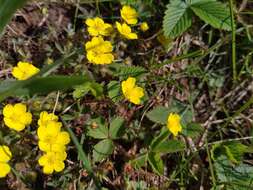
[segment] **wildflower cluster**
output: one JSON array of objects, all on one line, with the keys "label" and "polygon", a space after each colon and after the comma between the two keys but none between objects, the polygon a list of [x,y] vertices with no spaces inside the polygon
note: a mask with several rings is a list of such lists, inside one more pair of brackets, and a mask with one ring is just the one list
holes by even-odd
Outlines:
[{"label": "wildflower cluster", "polygon": [[66,149],[66,145],[70,142],[70,138],[68,133],[63,131],[61,131],[62,123],[58,121],[58,117],[52,113],[48,113],[44,111],[40,114],[40,118],[38,121],[39,128],[38,126],[37,134],[39,139],[39,149],[44,152],[44,156],[43,154],[39,159],[39,164],[44,167],[43,168],[43,172],[46,174],[51,174],[55,171],[58,172],[62,171],[65,167],[64,160],[65,160],[67,156]]},{"label": "wildflower cluster", "polygon": [[[37,130],[37,134],[39,139],[38,145],[40,150],[45,153],[38,159],[39,165],[43,166],[43,172],[46,174],[51,174],[55,171],[58,172],[62,171],[65,167],[64,161],[67,156],[66,149],[66,145],[70,142],[70,138],[68,133],[61,130],[62,123],[58,121],[58,117],[52,113],[48,113],[44,111],[40,113],[40,117],[38,121],[39,126]],[[7,104],[3,109],[4,121],[5,125],[11,129],[18,131],[22,131],[25,127],[31,124],[32,120],[32,114],[27,111],[27,106],[21,103],[18,103],[13,105]],[[0,146],[0,177],[5,177],[10,171],[10,167],[7,162],[11,159],[12,155],[8,147],[6,146]]]},{"label": "wildflower cluster", "polygon": [[8,147],[4,145],[3,145],[1,146],[0,147],[0,178],[3,178],[4,177],[10,172],[11,168],[9,164],[8,165],[8,160],[9,162],[12,156],[12,154],[9,148],[10,147]]},{"label": "wildflower cluster", "polygon": [[[113,27],[110,23],[105,23],[103,19],[98,17],[93,18],[89,18],[84,22],[87,26],[87,30],[90,36],[92,36],[91,40],[85,43],[86,55],[88,61],[94,64],[112,64],[115,58],[113,54],[113,46],[111,42],[102,38],[105,37],[112,36],[113,32]],[[138,35],[132,31],[132,28],[128,25],[136,25],[138,22],[138,15],[137,11],[133,8],[129,6],[123,6],[120,12],[122,20],[126,21],[122,23],[118,22],[115,23],[118,31],[124,38],[132,40],[138,39]],[[148,25],[146,22],[140,24],[140,30],[144,31],[148,30]]]}]

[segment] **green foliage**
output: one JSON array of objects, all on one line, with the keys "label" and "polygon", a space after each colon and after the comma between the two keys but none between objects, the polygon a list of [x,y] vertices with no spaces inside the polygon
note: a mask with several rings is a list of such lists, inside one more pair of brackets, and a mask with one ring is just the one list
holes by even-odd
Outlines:
[{"label": "green foliage", "polygon": [[231,23],[230,12],[227,6],[224,4],[220,2],[213,0],[202,0],[191,4],[191,8],[196,15],[205,22],[209,24],[215,28],[226,30],[231,30]]},{"label": "green foliage", "polygon": [[0,38],[4,29],[4,28],[11,18],[17,9],[22,7],[26,2],[26,0],[1,0],[0,3]]},{"label": "green foliage", "polygon": [[121,89],[120,85],[118,81],[111,81],[107,86],[108,95],[109,97],[113,102],[117,102],[121,100],[122,98],[121,93]]},{"label": "green foliage", "polygon": [[161,158],[161,155],[158,153],[150,152],[148,155],[148,161],[152,168],[154,172],[158,174],[159,175],[163,175],[164,171],[164,166],[163,162]]},{"label": "green foliage", "polygon": [[250,165],[241,163],[241,164],[234,166],[233,166],[225,156],[219,156],[215,161],[214,165],[215,171],[219,181],[226,190],[235,190],[233,189],[242,190],[248,190],[253,188],[253,182],[252,184],[253,174],[253,167]]},{"label": "green foliage", "polygon": [[78,85],[88,81],[88,79],[84,76],[62,76],[60,75],[56,76],[40,77],[36,77],[23,81],[15,81],[11,80],[2,82],[0,85],[0,102],[9,96],[11,96],[20,95],[18,96],[24,95],[45,94],[47,94],[53,91],[62,90],[66,90],[71,88],[76,85]]},{"label": "green foliage", "polygon": [[176,153],[174,152],[184,151],[185,149],[185,145],[182,141],[176,140],[166,140],[168,141],[163,141],[153,148],[152,151],[158,153]]},{"label": "green foliage", "polygon": [[64,120],[63,122],[65,127],[70,135],[71,138],[74,144],[77,149],[79,157],[79,158],[82,162],[84,167],[92,178],[94,179],[95,184],[98,189],[100,188],[100,182],[99,182],[94,174],[91,164],[87,156],[86,157],[86,153],[84,152],[82,147],[77,138],[71,129],[71,128],[68,127],[66,122]]},{"label": "green foliage", "polygon": [[146,69],[140,66],[130,66],[129,64],[129,66],[122,64],[113,64],[109,66],[115,77],[119,77],[123,79],[125,79],[131,76],[132,77],[137,77],[143,74],[147,73]]},{"label": "green foliage", "polygon": [[185,128],[184,126],[182,133],[186,136],[189,137],[194,138],[198,137],[203,131],[204,129],[200,124],[191,122],[187,124]]},{"label": "green foliage", "polygon": [[110,138],[114,139],[118,139],[119,138],[123,135],[125,130],[124,123],[124,119],[120,117],[117,117],[113,119],[110,124],[109,133]]},{"label": "green foliage", "polygon": [[163,21],[163,28],[165,36],[172,38],[178,37],[190,27],[192,23],[193,12],[202,20],[215,28],[226,30],[231,30],[231,25],[230,12],[227,6],[224,4],[215,0],[194,0],[190,1],[172,0],[167,6],[167,10],[165,11],[165,15]]},{"label": "green foliage", "polygon": [[[116,117],[111,119],[110,124],[107,124],[101,117],[97,117],[99,118],[91,119],[88,123],[88,128],[87,135],[96,139],[101,139],[93,148],[93,156],[94,162],[98,162],[101,161],[111,155],[115,147],[113,141],[119,138],[123,135],[125,130],[124,125],[124,119],[120,117]],[[107,125],[108,126],[110,127],[108,129]]]},{"label": "green foliage", "polygon": [[170,109],[166,107],[162,106],[159,106],[155,108],[147,113],[146,116],[152,121],[156,123],[162,124],[166,124],[167,122],[168,114],[170,113]]},{"label": "green foliage", "polygon": [[174,38],[180,35],[190,27],[192,23],[192,13],[188,6],[185,2],[178,0],[174,0],[169,4],[167,5],[167,9],[165,12],[165,14],[163,22],[163,28],[165,36],[172,38]]},{"label": "green foliage", "polygon": [[219,144],[215,144],[212,148],[211,155],[213,160],[219,159],[217,158],[223,155],[227,157],[227,159],[234,163],[238,163],[237,164],[241,162],[243,158],[243,156],[247,151],[248,153],[248,148],[247,146],[240,143],[241,142],[234,141],[230,141],[232,142],[227,142]]},{"label": "green foliage", "polygon": [[109,131],[104,121],[100,116],[99,118],[93,119],[88,122],[88,126],[87,126],[88,128],[87,135],[94,138],[99,139],[103,139],[108,138]]},{"label": "green foliage", "polygon": [[103,86],[101,84],[94,82],[86,82],[81,85],[79,85],[73,88],[76,89],[73,92],[73,97],[77,99],[83,97],[90,92],[93,96],[98,98],[102,96],[103,94]]},{"label": "green foliage", "polygon": [[114,149],[114,145],[112,141],[113,140],[107,139],[105,139],[101,141],[96,144],[93,149],[93,156],[94,162],[98,162],[102,160],[112,154]]}]

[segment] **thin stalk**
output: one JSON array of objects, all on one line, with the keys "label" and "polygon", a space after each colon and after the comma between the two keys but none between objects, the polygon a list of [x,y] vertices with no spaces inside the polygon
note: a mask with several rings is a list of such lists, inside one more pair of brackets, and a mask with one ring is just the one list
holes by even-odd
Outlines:
[{"label": "thin stalk", "polygon": [[235,83],[237,79],[237,75],[236,60],[236,26],[234,18],[233,8],[234,4],[233,6],[233,0],[229,0],[230,12],[231,23],[232,35],[232,62],[233,76],[233,80]]},{"label": "thin stalk", "polygon": [[211,174],[212,182],[214,187],[216,187],[216,181],[214,171],[212,162],[211,157],[208,146],[207,139],[206,141],[206,149],[208,157],[209,166]]}]

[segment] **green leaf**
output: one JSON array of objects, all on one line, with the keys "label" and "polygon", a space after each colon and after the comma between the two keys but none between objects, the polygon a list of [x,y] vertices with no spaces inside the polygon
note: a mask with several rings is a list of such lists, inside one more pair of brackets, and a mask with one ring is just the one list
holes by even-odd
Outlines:
[{"label": "green leaf", "polygon": [[94,162],[98,162],[106,158],[113,153],[114,148],[114,144],[113,144],[112,140],[108,139],[105,139],[101,141],[94,146],[93,152],[93,156]]},{"label": "green leaf", "polygon": [[224,183],[223,188],[223,189],[230,190],[236,190],[234,189],[241,190],[246,190],[253,189],[253,180],[252,182],[253,176],[253,168],[252,166],[247,164],[242,164],[244,163],[235,166],[231,165],[228,159],[224,156],[220,156],[214,163],[214,165],[215,171],[219,181],[219,183]]},{"label": "green leaf", "polygon": [[88,81],[87,77],[83,76],[65,76],[57,75],[59,76],[38,77],[33,78],[23,81],[10,81],[2,82],[0,85],[0,102],[9,96],[22,95],[47,94],[53,91],[62,90],[66,90],[71,88],[76,85],[78,85],[87,81]]},{"label": "green leaf", "polygon": [[175,1],[171,1],[171,3],[167,5],[167,10],[165,11],[165,15],[163,19],[163,27],[164,33],[166,37],[174,38],[179,36],[191,26],[192,22],[192,13],[188,6],[185,2],[178,0],[173,0]]},{"label": "green leaf", "polygon": [[142,153],[144,154],[141,154],[136,158],[130,161],[131,164],[134,168],[139,169],[144,166],[145,166],[147,161],[148,157],[147,153]]},{"label": "green leaf", "polygon": [[73,87],[74,86],[88,81],[88,78],[84,76],[63,76],[60,75],[56,76],[40,77],[31,79],[31,80],[28,84],[23,87],[26,89],[28,89],[29,93],[29,94],[33,95],[34,94],[47,94],[50,92],[60,90],[66,90]]},{"label": "green leaf", "polygon": [[200,124],[196,123],[194,123],[190,122],[190,124],[189,122],[185,128],[184,127],[182,133],[186,136],[188,137],[195,138],[199,136],[203,131],[204,129]]},{"label": "green leaf", "polygon": [[149,163],[151,166],[154,172],[158,174],[159,175],[163,175],[164,171],[164,166],[163,162],[159,153],[150,152],[148,155],[148,159]]},{"label": "green leaf", "polygon": [[169,114],[171,110],[168,108],[163,106],[159,106],[157,107],[156,107],[152,110],[147,113],[146,116],[152,121],[156,123],[162,124],[166,124],[167,122],[168,114]]},{"label": "green leaf", "polygon": [[181,151],[184,151],[185,147],[185,144],[182,142],[178,140],[167,140],[169,141],[164,141],[159,144],[151,150],[157,153],[173,153]]},{"label": "green leaf", "polygon": [[22,7],[26,2],[26,0],[1,0],[0,3],[0,38],[4,29],[4,28],[11,18],[17,9]]},{"label": "green leaf", "polygon": [[103,87],[102,85],[95,82],[86,82],[81,85],[79,85],[73,88],[75,89],[73,93],[73,97],[77,99],[83,97],[88,93],[91,92],[94,97],[101,97],[103,94]]},{"label": "green leaf", "polygon": [[215,28],[227,30],[231,30],[231,24],[230,11],[228,7],[224,4],[223,3],[212,0],[203,0],[201,1],[196,1],[192,3],[190,7],[197,16],[201,19]]},{"label": "green leaf", "polygon": [[109,131],[105,124],[104,120],[100,117],[99,118],[93,119],[92,119],[86,124],[88,125],[87,128],[88,128],[87,135],[94,138],[99,139],[103,139],[108,138]]},{"label": "green leaf", "polygon": [[120,85],[118,81],[111,81],[107,86],[108,95],[111,100],[116,103],[117,102],[121,100],[122,98],[121,93],[121,89]]},{"label": "green leaf", "polygon": [[114,118],[110,124],[109,132],[110,138],[115,139],[117,139],[123,135],[125,129],[124,126],[124,119],[121,117],[118,117]]},{"label": "green leaf", "polygon": [[174,99],[169,107],[169,108],[162,106],[158,106],[156,107],[152,110],[147,113],[147,117],[152,121],[156,123],[163,124],[167,124],[167,120],[169,113],[176,113],[181,114],[181,115],[183,122],[188,122],[190,114],[188,109],[187,106],[186,106],[180,102],[175,100]]},{"label": "green leaf", "polygon": [[113,73],[113,75],[117,77],[122,77],[120,78],[125,79],[131,76],[132,77],[136,77],[146,73],[147,71],[146,69],[140,66],[135,66],[131,65],[131,67],[129,64],[129,66],[121,64],[111,64],[109,67]]},{"label": "green leaf", "polygon": [[223,145],[224,147],[229,160],[235,163],[238,163],[242,161],[243,159],[244,154],[247,152],[247,148],[248,148],[247,146],[240,143],[241,142],[231,141],[233,142],[228,142]]},{"label": "green leaf", "polygon": [[152,140],[151,145],[150,144],[151,151],[156,148],[160,144],[166,140],[167,140],[170,133],[170,131],[166,128],[168,127],[163,127],[161,130],[160,134]]},{"label": "green leaf", "polygon": [[234,141],[230,141],[232,142],[226,142],[213,145],[211,151],[211,155],[213,160],[217,160],[220,156],[225,156],[232,162],[237,164],[241,162],[245,153],[248,152],[248,148],[247,146],[240,143],[241,142]]}]

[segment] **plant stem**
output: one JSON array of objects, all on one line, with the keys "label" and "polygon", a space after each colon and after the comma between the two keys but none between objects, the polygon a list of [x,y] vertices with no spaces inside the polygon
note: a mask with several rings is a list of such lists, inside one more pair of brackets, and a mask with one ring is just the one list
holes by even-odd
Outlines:
[{"label": "plant stem", "polygon": [[231,25],[232,33],[232,61],[233,77],[233,81],[236,82],[237,78],[236,60],[236,26],[234,18],[233,7],[233,0],[229,0],[230,12]]},{"label": "plant stem", "polygon": [[212,162],[211,157],[208,146],[207,139],[206,141],[206,149],[208,157],[209,166],[211,174],[212,182],[214,187],[216,187],[216,181],[214,171]]}]

